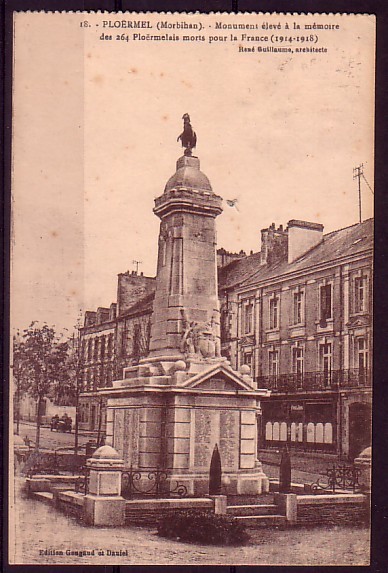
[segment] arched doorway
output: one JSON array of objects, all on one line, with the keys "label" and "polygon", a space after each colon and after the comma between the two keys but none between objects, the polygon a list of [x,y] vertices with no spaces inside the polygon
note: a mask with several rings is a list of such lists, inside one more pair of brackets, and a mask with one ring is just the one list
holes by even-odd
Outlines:
[{"label": "arched doorway", "polygon": [[349,455],[350,459],[354,459],[362,450],[371,445],[371,407],[369,404],[361,403],[354,403],[349,406]]}]

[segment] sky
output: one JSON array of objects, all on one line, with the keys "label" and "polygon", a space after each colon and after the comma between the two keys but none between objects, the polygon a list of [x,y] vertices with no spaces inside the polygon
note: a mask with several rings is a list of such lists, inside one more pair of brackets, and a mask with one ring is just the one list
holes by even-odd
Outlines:
[{"label": "sky", "polygon": [[[217,220],[218,246],[231,251],[259,251],[261,229],[273,223],[286,225],[291,218],[323,223],[326,233],[358,222],[358,192],[352,169],[362,162],[368,183],[373,187],[374,95],[374,24],[371,18],[353,17],[341,20],[341,32],[323,35],[329,53],[316,55],[240,54],[233,44],[184,43],[100,42],[99,33],[80,28],[80,14],[17,14],[15,33],[13,178],[12,189],[12,271],[11,294],[12,327],[25,328],[33,319],[71,330],[84,310],[108,305],[116,300],[117,274],[134,268],[134,261],[142,261],[138,269],[151,276],[155,275],[159,221],[153,213],[154,199],[160,196],[182,150],[176,140],[182,129],[182,114],[189,113],[198,138],[195,154],[200,158],[202,171],[209,177],[214,191],[225,199],[237,199],[237,209],[224,205],[224,212]],[[373,196],[362,179],[363,220],[373,215]],[[104,16],[89,15],[93,24]]]}]

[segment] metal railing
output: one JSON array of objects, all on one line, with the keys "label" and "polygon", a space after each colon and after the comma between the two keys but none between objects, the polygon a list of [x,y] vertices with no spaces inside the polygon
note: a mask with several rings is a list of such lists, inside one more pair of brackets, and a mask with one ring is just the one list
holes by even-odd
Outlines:
[{"label": "metal railing", "polygon": [[354,493],[360,490],[360,486],[359,479],[361,474],[361,470],[353,465],[349,466],[343,465],[334,465],[331,467],[326,469],[326,474],[323,479],[325,479],[326,483],[321,483],[321,477],[315,482],[311,484],[305,484],[305,492],[315,494],[322,492],[330,492],[335,493],[339,490],[344,491],[351,491]]},{"label": "metal railing", "polygon": [[135,497],[152,497],[156,498],[169,497],[173,495],[180,497],[186,497],[188,493],[186,486],[177,482],[174,488],[171,488],[171,484],[167,482],[168,476],[166,472],[158,469],[149,471],[142,472],[138,470],[133,470],[132,467],[122,472],[122,483],[121,494],[124,498],[129,500]]},{"label": "metal railing", "polygon": [[[26,476],[30,478],[38,474],[42,474],[57,475],[70,473],[74,475],[80,471],[84,464],[86,457],[85,453],[80,453],[84,450],[86,450],[86,444],[78,447],[78,454],[76,455],[73,446],[59,447],[52,451],[32,451],[26,462]],[[65,458],[62,454],[70,454]]]},{"label": "metal railing", "polygon": [[259,387],[265,387],[275,392],[280,392],[317,391],[329,391],[347,388],[364,388],[371,387],[372,376],[370,371],[355,369],[350,369],[346,370],[316,371],[300,373],[292,373],[258,377],[257,380]]},{"label": "metal railing", "polygon": [[89,487],[90,471],[88,467],[84,466],[82,467],[81,467],[79,471],[79,475],[75,483],[75,492],[80,494],[87,495],[89,492]]}]

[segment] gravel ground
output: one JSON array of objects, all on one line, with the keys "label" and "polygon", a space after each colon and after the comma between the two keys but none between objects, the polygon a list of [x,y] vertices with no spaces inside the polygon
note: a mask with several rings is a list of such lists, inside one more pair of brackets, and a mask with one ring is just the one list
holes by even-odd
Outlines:
[{"label": "gravel ground", "polygon": [[[110,564],[155,565],[202,565],[206,564],[239,565],[367,565],[369,557],[369,532],[366,528],[340,526],[328,528],[318,527],[308,528],[250,530],[250,543],[241,547],[215,547],[184,543],[168,540],[158,537],[154,529],[125,527],[113,529],[84,527],[73,518],[56,511],[52,507],[41,502],[25,498],[18,492],[15,499],[15,534],[9,554],[16,557],[10,561],[19,564],[83,564],[106,565]],[[71,552],[94,551],[94,555],[84,556],[66,555],[67,550]],[[62,551],[63,555],[44,555],[45,552]],[[110,555],[109,552],[122,552],[121,555]],[[103,554],[97,555],[100,550]]]}]

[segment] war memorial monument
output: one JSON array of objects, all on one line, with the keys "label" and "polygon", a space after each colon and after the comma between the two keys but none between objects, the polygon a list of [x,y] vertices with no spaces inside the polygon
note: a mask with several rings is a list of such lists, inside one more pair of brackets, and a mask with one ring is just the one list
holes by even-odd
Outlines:
[{"label": "war memorial monument", "polygon": [[267,389],[258,389],[246,364],[236,372],[220,353],[220,317],[217,289],[216,242],[215,218],[222,213],[222,198],[213,192],[210,181],[200,169],[200,160],[191,153],[196,144],[196,136],[191,126],[190,117],[185,113],[183,132],[179,137],[185,150],[176,165],[176,171],[168,181],[161,196],[155,199],[154,214],[160,218],[156,287],[153,309],[149,355],[138,364],[124,369],[124,379],[113,382],[113,387],[100,390],[107,399],[107,423],[106,444],[114,448],[127,466],[139,471],[159,469],[167,473],[167,484],[182,483],[190,496],[202,496],[209,493],[209,470],[213,451],[217,445],[221,457],[223,489],[229,494],[258,494],[268,491],[269,483],[257,458],[257,417],[260,412],[260,398],[270,395]]}]

